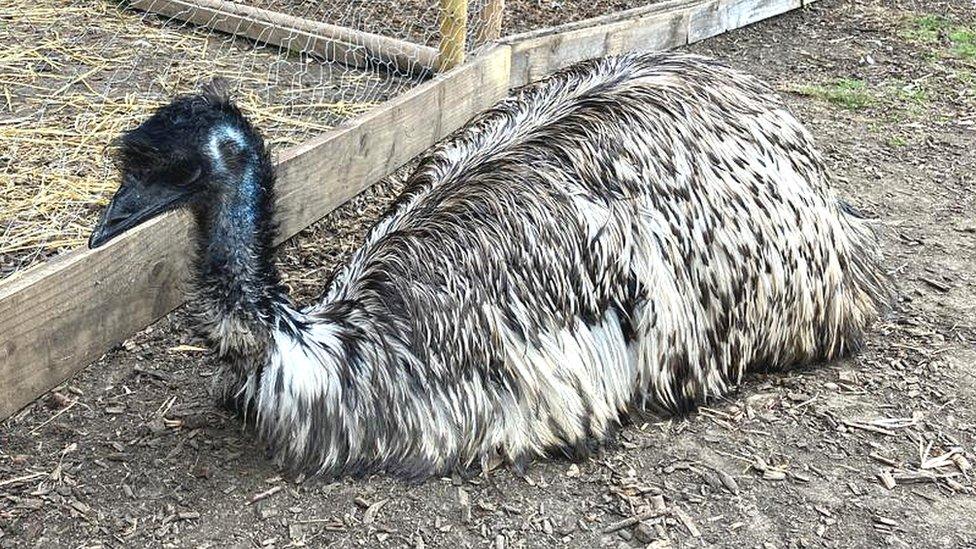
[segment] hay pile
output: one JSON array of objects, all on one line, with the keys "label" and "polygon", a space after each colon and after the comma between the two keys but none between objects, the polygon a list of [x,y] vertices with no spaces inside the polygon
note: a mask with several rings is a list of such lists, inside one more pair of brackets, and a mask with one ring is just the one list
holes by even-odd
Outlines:
[{"label": "hay pile", "polygon": [[176,94],[193,91],[203,81],[220,76],[230,81],[238,101],[278,150],[301,141],[371,107],[411,84],[381,75],[360,72],[214,32],[124,9],[111,1],[71,0],[7,0],[0,8],[0,26],[7,29],[0,55],[0,204],[0,279],[66,250],[82,246],[100,209],[117,186],[116,173],[105,150],[110,141]]}]

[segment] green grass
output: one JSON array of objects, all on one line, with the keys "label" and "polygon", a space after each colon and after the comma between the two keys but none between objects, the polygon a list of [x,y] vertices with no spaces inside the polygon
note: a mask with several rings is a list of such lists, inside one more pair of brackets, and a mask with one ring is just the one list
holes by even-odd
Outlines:
[{"label": "green grass", "polygon": [[904,147],[908,145],[908,141],[904,138],[899,136],[892,136],[887,139],[888,147],[895,148],[899,148]]},{"label": "green grass", "polygon": [[875,102],[874,97],[868,92],[865,82],[861,80],[844,78],[825,84],[804,85],[797,87],[794,91],[799,94],[823,100],[840,107],[851,110],[860,110],[872,106]]},{"label": "green grass", "polygon": [[895,86],[892,90],[891,94],[901,103],[909,109],[913,109],[923,107],[928,104],[929,100],[928,91],[924,88],[910,84],[901,86]]},{"label": "green grass", "polygon": [[904,38],[913,41],[927,43],[932,43],[938,41],[941,32],[949,27],[950,24],[948,20],[940,16],[934,15],[925,15],[915,18],[910,18],[903,27],[899,34]]},{"label": "green grass", "polygon": [[976,32],[971,28],[964,28],[960,27],[949,33],[949,39],[951,43],[951,50],[954,55],[960,58],[968,60],[976,60]]},{"label": "green grass", "polygon": [[976,61],[976,27],[957,24],[943,17],[935,15],[925,15],[906,19],[899,34],[904,39],[933,46],[941,57],[950,56],[967,61]]},{"label": "green grass", "polygon": [[859,111],[872,107],[882,107],[884,115],[889,117],[893,116],[897,119],[904,120],[923,115],[928,111],[932,99],[927,88],[916,82],[909,82],[898,79],[891,79],[878,84],[870,85],[861,79],[844,78],[833,81],[795,86],[789,90],[794,93],[820,100],[841,108],[853,111]]}]

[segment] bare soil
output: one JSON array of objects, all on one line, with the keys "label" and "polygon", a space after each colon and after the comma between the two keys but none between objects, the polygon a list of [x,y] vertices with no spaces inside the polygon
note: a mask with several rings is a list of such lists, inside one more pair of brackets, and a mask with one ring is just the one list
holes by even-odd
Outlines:
[{"label": "bare soil", "polygon": [[[412,485],[381,477],[333,482],[282,477],[240,423],[213,405],[207,393],[214,359],[193,336],[182,309],[147,329],[0,426],[0,547],[158,546],[579,547],[976,547],[976,503],[972,464],[976,463],[976,114],[975,64],[960,46],[958,27],[976,23],[976,7],[960,1],[829,0],[692,47],[762,77],[781,91],[792,109],[816,136],[835,175],[838,192],[879,221],[887,261],[902,294],[896,311],[874,329],[863,352],[850,359],[776,375],[753,375],[737,393],[685,418],[638,420],[626,427],[598,458],[575,464],[557,460],[535,464],[523,478],[504,466],[471,481],[449,478]],[[280,257],[289,284],[300,299],[313,299],[328,273],[351,252],[400,187],[397,178],[379,184],[285,246]],[[925,14],[938,14],[946,24],[928,33]],[[645,520],[623,528],[618,522],[643,513]]]},{"label": "bare soil", "polygon": [[[416,43],[436,46],[439,39],[440,0],[407,0],[371,2],[362,2],[358,0],[334,0],[326,3],[316,0],[236,0],[240,3],[301,17],[409,40]],[[510,0],[505,3],[501,34],[508,35],[612,13],[654,3],[654,0]],[[487,0],[468,0],[468,19],[469,43],[477,31],[484,23],[481,16]]]}]

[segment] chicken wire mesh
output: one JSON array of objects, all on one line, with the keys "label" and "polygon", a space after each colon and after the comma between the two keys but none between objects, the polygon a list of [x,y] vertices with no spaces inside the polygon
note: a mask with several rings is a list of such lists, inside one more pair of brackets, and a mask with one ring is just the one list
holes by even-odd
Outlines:
[{"label": "chicken wire mesh", "polygon": [[[0,48],[0,269],[0,279],[64,251],[82,247],[92,224],[118,183],[107,149],[112,139],[137,124],[173,96],[197,90],[202,82],[218,77],[226,81],[242,109],[261,128],[275,151],[304,141],[411,88],[430,76],[440,38],[441,0],[241,0],[131,0],[127,2],[80,0],[8,0],[0,5],[0,26],[5,28]],[[322,28],[307,32],[295,30],[296,19],[341,27],[371,34],[341,37],[347,42],[313,39]],[[486,0],[470,0],[466,43],[472,50],[488,23],[480,17]],[[374,56],[378,44],[397,60]],[[237,23],[228,24],[227,12],[242,14]],[[247,8],[266,10],[255,17]]]}]

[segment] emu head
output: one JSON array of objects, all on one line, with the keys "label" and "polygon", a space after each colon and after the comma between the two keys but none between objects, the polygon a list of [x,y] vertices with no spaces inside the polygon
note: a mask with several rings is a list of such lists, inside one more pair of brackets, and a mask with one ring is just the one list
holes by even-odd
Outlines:
[{"label": "emu head", "polygon": [[127,230],[160,214],[183,207],[205,206],[221,193],[231,190],[240,178],[234,176],[242,170],[243,159],[263,152],[263,141],[230,99],[219,82],[206,85],[200,93],[180,97],[160,108],[139,126],[126,132],[112,144],[122,178],[121,185],[104,211],[89,240],[91,249],[100,246]]}]

